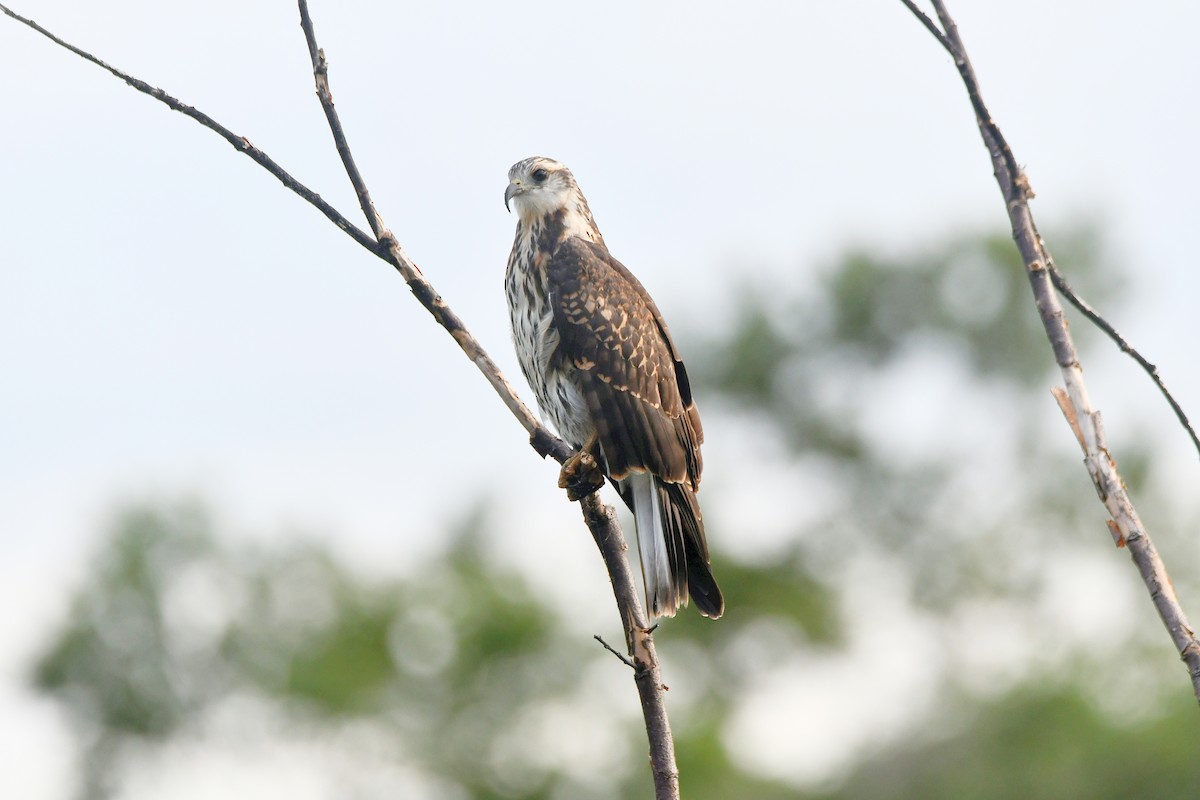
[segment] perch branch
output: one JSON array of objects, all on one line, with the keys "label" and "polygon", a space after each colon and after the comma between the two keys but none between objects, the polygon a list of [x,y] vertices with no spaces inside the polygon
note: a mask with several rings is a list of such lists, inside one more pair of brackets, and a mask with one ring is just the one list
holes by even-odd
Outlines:
[{"label": "perch branch", "polygon": [[[650,758],[657,800],[675,800],[679,797],[678,774],[660,670],[646,618],[639,599],[626,554],[627,546],[613,509],[603,504],[592,493],[580,503],[584,519],[601,553],[612,582],[615,599],[621,616],[630,658],[628,662],[633,667],[650,748]],[[311,58],[318,97],[322,105],[338,151],[370,226],[382,242],[387,241],[389,258],[411,286],[428,284],[391,235],[374,206],[364,181],[354,162],[343,127],[334,105],[328,77],[328,65],[323,50],[318,46],[307,0],[298,0],[301,22]],[[486,374],[503,380],[498,369],[471,337],[474,360]],[[459,321],[452,335],[467,349],[460,338],[471,336]],[[535,449],[538,431],[530,430]],[[508,393],[513,390],[505,383]]]},{"label": "perch branch", "polygon": [[[982,99],[978,83],[956,25],[942,0],[931,0],[942,27],[937,41],[949,52],[964,83],[1007,210],[1015,242],[1025,264],[1037,309],[1066,385],[1066,396],[1059,401],[1077,433],[1085,455],[1084,461],[1099,496],[1111,518],[1109,527],[1117,541],[1124,540],[1159,614],[1189,672],[1195,696],[1200,700],[1200,644],[1179,602],[1164,565],[1127,492],[1109,450],[1100,415],[1091,405],[1076,350],[1050,275],[1053,261],[1038,232],[1028,202],[1034,195],[1026,175],[1019,168],[1011,150]],[[901,0],[931,31],[936,26],[908,0]]]},{"label": "perch branch", "polygon": [[[186,105],[160,89],[111,66],[91,54],[59,38],[45,28],[0,4],[0,10],[62,47],[113,74],[127,84],[208,127],[276,177],[289,189],[313,205],[359,244],[397,269],[418,301],[455,340],[530,435],[530,445],[543,457],[549,456],[561,463],[572,454],[570,447],[541,424],[519,397],[492,359],[401,248],[374,207],[364,181],[355,164],[329,90],[327,61],[317,44],[306,0],[298,0],[302,25],[312,62],[317,91],[339,154],[374,236],[363,232],[309,188],[299,182],[262,151],[194,107]],[[645,720],[657,800],[678,800],[679,792],[673,741],[665,706],[665,692],[651,634],[626,557],[627,545],[613,510],[591,495],[581,502],[582,513],[609,571],[622,622]]]},{"label": "perch branch", "polygon": [[634,669],[635,683],[638,689],[649,745],[656,800],[679,800],[679,777],[675,759],[673,739],[665,706],[665,690],[650,627],[633,582],[631,570],[626,554],[627,546],[612,507],[602,504],[595,493],[584,498],[580,503],[585,520],[602,555],[613,583],[613,590],[622,618],[630,664]]}]

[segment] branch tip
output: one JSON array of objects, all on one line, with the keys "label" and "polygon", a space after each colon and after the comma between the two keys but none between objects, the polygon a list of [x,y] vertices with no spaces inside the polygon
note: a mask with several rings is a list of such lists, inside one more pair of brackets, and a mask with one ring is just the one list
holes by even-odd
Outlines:
[{"label": "branch tip", "polygon": [[636,664],[625,655],[616,650],[603,639],[598,633],[592,637],[613,655],[630,668],[636,670],[637,668]]}]

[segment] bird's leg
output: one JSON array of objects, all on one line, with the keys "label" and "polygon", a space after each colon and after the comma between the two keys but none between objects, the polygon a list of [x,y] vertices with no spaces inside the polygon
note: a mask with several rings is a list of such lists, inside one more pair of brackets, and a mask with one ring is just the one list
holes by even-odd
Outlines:
[{"label": "bird's leg", "polygon": [[578,501],[598,491],[604,484],[605,477],[593,453],[598,441],[598,434],[594,431],[581,447],[563,463],[558,483],[559,487],[567,490],[568,498],[572,501]]}]

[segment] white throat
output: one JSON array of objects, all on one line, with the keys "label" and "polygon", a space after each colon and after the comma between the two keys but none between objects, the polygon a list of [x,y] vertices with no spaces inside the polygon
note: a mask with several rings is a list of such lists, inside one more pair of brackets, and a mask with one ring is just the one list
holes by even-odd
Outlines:
[{"label": "white throat", "polygon": [[544,220],[557,216],[557,221],[562,225],[562,236],[573,236],[600,243],[604,242],[584,200],[576,191],[567,197],[565,205],[562,197],[539,191],[534,191],[515,197],[515,204],[521,226],[528,228],[539,227]]}]

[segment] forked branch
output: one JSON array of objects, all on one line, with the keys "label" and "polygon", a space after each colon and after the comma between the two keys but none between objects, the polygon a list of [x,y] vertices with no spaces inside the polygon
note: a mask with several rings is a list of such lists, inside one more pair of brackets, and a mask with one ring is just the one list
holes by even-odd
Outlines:
[{"label": "forked branch", "polygon": [[1100,314],[1087,302],[1076,293],[1051,259],[1048,263],[1050,275],[1055,287],[1074,307],[1113,341],[1121,351],[1131,357],[1148,375],[1161,393],[1192,442],[1193,446],[1200,456],[1200,439],[1182,407],[1167,388],[1156,366],[1150,362],[1135,348]]},{"label": "forked branch", "polygon": [[[298,0],[301,22],[310,55],[317,92],[331,130],[336,147],[372,232],[368,235],[254,145],[210,117],[144,81],[107,64],[90,53],[68,43],[35,22],[0,4],[0,11],[66,49],[105,70],[134,88],[209,128],[280,180],[285,186],[314,206],[359,244],[397,269],[416,298],[461,347],[530,436],[530,443],[541,456],[550,456],[560,463],[572,454],[568,445],[543,426],[518,396],[492,359],[403,250],[374,207],[363,178],[355,163],[330,92],[327,61],[317,42],[306,0]],[[591,495],[580,503],[583,516],[603,558],[612,583],[634,671],[647,732],[657,800],[677,800],[679,792],[673,741],[665,708],[664,688],[647,618],[639,599],[626,556],[627,545],[613,510]]]},{"label": "forked branch", "polygon": [[1076,350],[1052,281],[1053,260],[1036,227],[1028,202],[1034,195],[1027,177],[1019,168],[1010,148],[983,101],[975,75],[955,23],[942,0],[931,0],[941,27],[921,11],[912,0],[901,0],[951,55],[966,88],[1006,206],[1014,239],[1025,264],[1035,303],[1066,387],[1065,396],[1057,396],[1084,452],[1084,462],[1100,498],[1111,518],[1109,527],[1118,543],[1127,546],[1158,612],[1188,670],[1196,697],[1200,701],[1200,644],[1178,600],[1165,567],[1132,502],[1110,452],[1098,410],[1090,402]]}]

